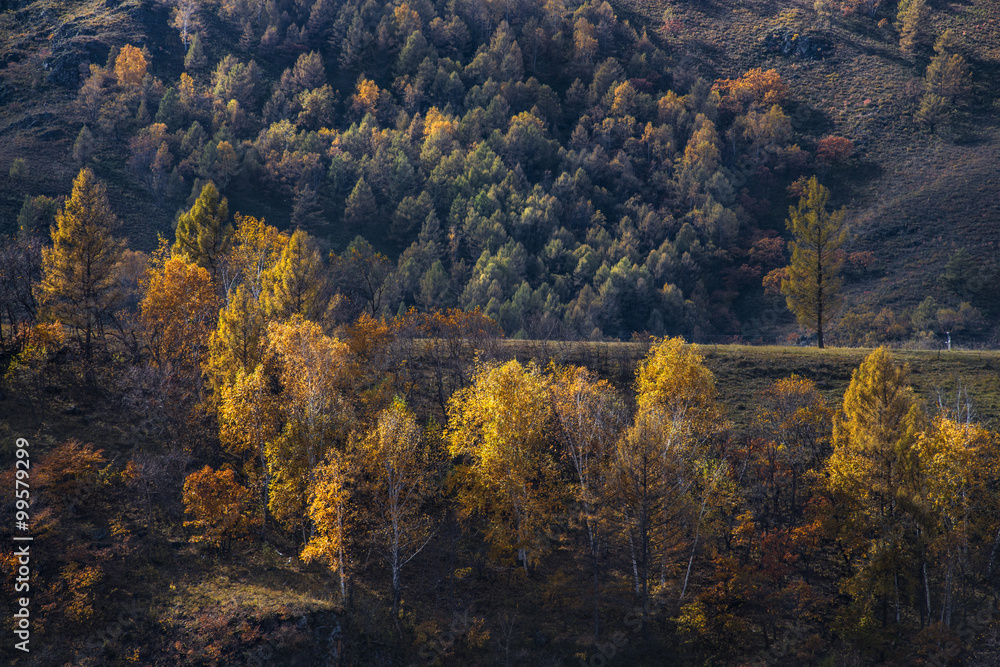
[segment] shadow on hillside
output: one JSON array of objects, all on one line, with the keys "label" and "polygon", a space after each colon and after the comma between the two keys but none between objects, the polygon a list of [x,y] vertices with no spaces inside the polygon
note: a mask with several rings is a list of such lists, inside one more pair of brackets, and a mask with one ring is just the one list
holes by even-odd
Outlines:
[{"label": "shadow on hillside", "polygon": [[851,170],[851,179],[860,182],[869,181],[874,181],[882,177],[886,170],[878,163],[872,160],[864,159],[857,159],[854,163]]},{"label": "shadow on hillside", "polygon": [[793,101],[786,104],[786,108],[793,123],[793,128],[796,132],[804,134],[811,134],[818,136],[833,134],[835,129],[835,123],[830,115],[809,102],[803,101]]}]

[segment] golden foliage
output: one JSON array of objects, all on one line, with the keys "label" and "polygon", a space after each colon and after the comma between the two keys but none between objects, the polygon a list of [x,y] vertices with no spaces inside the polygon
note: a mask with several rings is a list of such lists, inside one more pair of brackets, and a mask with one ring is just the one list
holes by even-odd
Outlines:
[{"label": "golden foliage", "polygon": [[262,308],[259,303],[242,283],[229,291],[227,302],[219,312],[217,324],[208,341],[208,352],[204,366],[205,374],[213,391],[217,391],[232,379],[239,371],[251,372],[263,359],[266,346],[266,324]]},{"label": "golden foliage", "polygon": [[703,359],[696,346],[686,345],[682,337],[656,340],[636,372],[637,405],[640,411],[658,410],[676,423],[688,435],[713,431],[720,425],[721,415],[716,400],[715,380],[713,374],[703,365]]},{"label": "golden foliage", "polygon": [[309,319],[316,319],[323,314],[325,290],[322,258],[313,239],[304,231],[296,230],[282,250],[277,261],[261,274],[261,300],[266,316],[275,319],[287,319],[296,315]]},{"label": "golden foliage", "polygon": [[192,538],[193,542],[205,541],[216,547],[226,545],[233,539],[243,537],[250,528],[248,509],[250,501],[250,492],[236,481],[234,472],[230,469],[216,471],[206,465],[204,468],[187,476],[183,489],[183,501],[186,512],[194,516],[194,520],[185,522],[185,526],[191,526],[199,530],[199,534]]},{"label": "golden foliage", "polygon": [[339,574],[342,598],[346,599],[346,584],[350,562],[346,548],[348,535],[351,528],[351,507],[349,486],[351,479],[346,462],[340,453],[330,452],[325,463],[316,468],[313,482],[309,489],[307,514],[315,530],[301,553],[301,558],[307,563],[318,561],[326,564]]},{"label": "golden foliage", "polygon": [[189,368],[200,368],[207,352],[210,334],[214,327],[219,310],[218,297],[211,277],[206,269],[177,257],[167,257],[161,245],[161,252],[153,258],[147,272],[140,309],[140,319],[146,335],[146,343],[155,362],[160,365],[170,362]]},{"label": "golden foliage", "polygon": [[460,467],[464,484],[460,493],[460,501],[466,514],[482,513],[488,516],[490,523],[485,535],[496,553],[502,554],[515,548],[525,567],[539,560],[543,546],[541,531],[552,513],[555,491],[555,466],[545,438],[550,428],[551,411],[546,380],[536,366],[525,367],[515,360],[502,365],[486,364],[478,366],[472,385],[457,392],[448,403],[448,428],[449,452],[454,457],[463,457],[465,461]]},{"label": "golden foliage", "polygon": [[721,97],[720,104],[721,108],[737,114],[743,114],[755,107],[767,109],[775,105],[781,105],[789,95],[789,88],[776,70],[772,69],[765,71],[760,68],[750,69],[744,76],[737,79],[720,79],[714,84],[713,89],[720,92]]},{"label": "golden foliage", "polygon": [[114,74],[120,87],[132,87],[139,86],[142,82],[147,70],[147,62],[142,50],[126,43],[121,49],[115,61]]},{"label": "golden foliage", "polygon": [[56,223],[51,229],[52,247],[42,249],[43,278],[39,287],[40,299],[49,318],[73,327],[89,362],[92,354],[94,334],[102,331],[101,325],[119,299],[116,268],[124,249],[124,242],[112,235],[119,223],[108,202],[106,189],[89,168],[84,168],[74,180],[72,194],[56,217]]},{"label": "golden foliage", "polygon": [[840,272],[843,264],[843,254],[839,251],[848,238],[845,208],[832,213],[826,209],[830,194],[828,189],[820,185],[815,176],[808,181],[805,192],[796,207],[790,207],[787,227],[796,239],[789,243],[792,253],[791,263],[781,285],[788,307],[796,316],[800,325],[814,329],[817,333],[819,347],[824,348],[824,330],[839,308],[841,301],[839,292],[841,284]]},{"label": "golden foliage", "polygon": [[303,526],[307,488],[316,467],[337,442],[344,442],[353,418],[353,410],[345,395],[351,379],[349,350],[346,344],[323,334],[319,324],[295,316],[289,322],[272,322],[268,329],[268,354],[274,358],[282,391],[279,404],[284,425],[279,435],[265,446],[271,483],[269,505],[275,517],[289,527]]}]

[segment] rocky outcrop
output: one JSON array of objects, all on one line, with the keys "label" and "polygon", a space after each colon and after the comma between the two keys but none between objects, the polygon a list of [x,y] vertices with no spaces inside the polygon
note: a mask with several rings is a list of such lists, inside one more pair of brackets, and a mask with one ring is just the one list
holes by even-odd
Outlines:
[{"label": "rocky outcrop", "polygon": [[786,57],[792,57],[808,59],[822,59],[832,54],[833,46],[829,39],[821,35],[815,34],[804,35],[790,31],[773,31],[764,38],[764,47],[766,51],[779,54]]},{"label": "rocky outcrop", "polygon": [[[54,84],[72,87],[78,87],[82,71],[90,63],[104,64],[110,51],[110,47],[102,41],[92,36],[82,34],[62,39],[53,38],[53,43],[51,55],[43,61],[43,67],[46,71],[48,80]],[[67,28],[70,24],[62,26],[61,31]]]}]

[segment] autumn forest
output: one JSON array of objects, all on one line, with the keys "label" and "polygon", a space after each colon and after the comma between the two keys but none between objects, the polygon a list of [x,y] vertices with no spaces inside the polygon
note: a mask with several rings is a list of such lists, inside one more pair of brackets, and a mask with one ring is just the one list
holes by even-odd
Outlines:
[{"label": "autumn forest", "polygon": [[4,601],[14,622],[3,651],[10,665],[996,665],[1000,659],[1000,406],[995,196],[997,45],[969,34],[994,11],[919,0],[816,0],[791,9],[769,0],[615,3],[608,0],[92,0],[73,7],[55,0],[0,0],[0,258],[0,431]]}]

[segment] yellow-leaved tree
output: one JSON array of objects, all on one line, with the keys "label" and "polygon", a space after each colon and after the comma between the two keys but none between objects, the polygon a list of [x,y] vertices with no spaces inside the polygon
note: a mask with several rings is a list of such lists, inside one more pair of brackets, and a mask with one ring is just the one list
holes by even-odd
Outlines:
[{"label": "yellow-leaved tree", "polygon": [[800,325],[816,330],[818,347],[823,349],[825,329],[841,305],[841,270],[844,256],[840,251],[848,237],[845,208],[832,213],[826,210],[830,192],[813,177],[808,180],[805,192],[796,207],[790,207],[787,226],[795,239],[789,243],[792,253],[791,262],[781,283],[781,291],[786,297],[788,307],[795,314]]},{"label": "yellow-leaved tree", "polygon": [[270,479],[269,506],[274,517],[290,529],[301,529],[304,542],[308,536],[306,513],[307,492],[314,479],[315,469],[338,443],[344,443],[353,420],[353,409],[345,394],[352,376],[349,348],[346,344],[325,335],[319,325],[296,315],[286,322],[272,322],[268,329],[268,353],[273,359],[282,391],[278,401],[282,428],[278,436],[265,445]]},{"label": "yellow-leaved tree", "polygon": [[751,492],[765,494],[754,504],[760,508],[758,515],[767,514],[773,523],[800,516],[809,497],[812,478],[808,473],[821,468],[829,451],[832,411],[827,407],[814,382],[794,375],[774,382],[758,395],[758,407],[753,424],[754,434],[760,438],[761,458],[757,467],[762,484]]},{"label": "yellow-leaved tree", "polygon": [[415,416],[398,396],[389,407],[378,413],[375,425],[356,443],[359,468],[364,475],[362,487],[366,504],[364,520],[368,528],[367,534],[374,539],[375,547],[389,566],[391,574],[393,618],[397,618],[402,587],[400,573],[402,568],[422,550],[432,535],[430,521],[422,506],[428,493],[433,464]]},{"label": "yellow-leaved tree", "polygon": [[859,631],[887,625],[891,615],[897,624],[902,616],[903,591],[916,582],[909,579],[916,574],[908,564],[911,550],[918,541],[913,504],[919,485],[919,464],[915,442],[926,421],[908,381],[908,368],[897,366],[888,350],[880,347],[870,354],[854,372],[843,402],[842,412],[834,419],[833,450],[827,465],[829,491],[833,494],[840,546],[851,567],[851,576],[845,579],[844,588],[853,600],[841,620]]},{"label": "yellow-leaved tree", "polygon": [[326,461],[314,470],[313,481],[309,489],[307,512],[314,529],[300,556],[306,562],[320,561],[326,564],[339,574],[342,601],[347,601],[350,577],[350,562],[347,550],[347,540],[352,527],[352,509],[350,487],[352,480],[349,462],[344,454],[333,450],[328,452]]},{"label": "yellow-leaved tree", "polygon": [[217,403],[220,441],[228,452],[245,460],[244,472],[255,484],[260,502],[262,530],[266,528],[270,478],[267,454],[268,443],[275,441],[280,429],[278,401],[271,388],[271,378],[267,372],[265,364],[259,364],[251,371],[245,368],[237,368],[233,377],[220,387]]},{"label": "yellow-leaved tree", "polygon": [[556,466],[547,438],[551,425],[551,410],[546,379],[535,365],[525,366],[515,360],[502,364],[481,364],[477,369],[471,385],[455,393],[448,404],[448,428],[449,452],[454,457],[461,457],[459,472],[462,483],[459,500],[467,517],[479,513],[489,521],[485,536],[497,555],[515,551],[526,572],[530,564],[537,563],[544,547],[542,531],[554,512],[556,496]]},{"label": "yellow-leaved tree", "polygon": [[127,44],[121,48],[115,61],[114,72],[118,85],[123,88],[136,87],[141,84],[146,74],[148,64],[142,50],[131,45]]},{"label": "yellow-leaved tree", "polygon": [[87,363],[89,375],[95,343],[104,339],[104,327],[120,297],[116,269],[123,255],[125,243],[113,235],[120,224],[108,201],[105,187],[88,167],[80,171],[73,184],[72,194],[61,211],[56,214],[56,223],[51,229],[52,247],[42,249],[42,280],[39,286],[39,299],[48,318],[70,327]]},{"label": "yellow-leaved tree", "polygon": [[615,444],[627,424],[628,417],[624,402],[612,385],[584,367],[552,368],[550,386],[557,438],[562,447],[563,457],[569,462],[579,509],[578,516],[586,530],[590,558],[593,564],[594,614],[593,620],[595,637],[599,636],[599,600],[601,560],[602,549],[606,540],[603,508],[607,486],[608,461]]},{"label": "yellow-leaved tree", "polygon": [[318,319],[324,312],[326,304],[325,276],[322,258],[314,240],[304,231],[296,230],[282,250],[279,259],[261,275],[262,289],[261,299],[267,316],[274,319],[287,319],[295,315],[312,320]]},{"label": "yellow-leaved tree", "polygon": [[231,244],[222,264],[223,283],[227,290],[232,289],[233,285],[240,284],[257,300],[261,297],[263,274],[276,264],[289,240],[288,234],[281,232],[261,219],[236,213],[235,217],[235,227]]},{"label": "yellow-leaved tree", "polygon": [[677,563],[683,550],[689,549],[688,562],[680,587],[680,598],[684,598],[706,518],[726,477],[727,465],[713,457],[705,443],[725,426],[717,403],[714,377],[695,347],[686,345],[680,337],[656,341],[637,370],[636,391],[637,412],[634,423],[616,443],[611,454],[609,477],[610,510],[620,531],[627,541],[631,558],[635,592],[642,602],[644,623],[648,607],[649,584],[653,566],[658,564],[660,581],[677,572]]},{"label": "yellow-leaved tree", "polygon": [[937,622],[951,626],[953,614],[972,602],[975,590],[990,582],[993,573],[1000,536],[1000,525],[996,512],[1000,474],[1000,442],[995,434],[968,419],[962,420],[941,414],[919,437],[915,445],[921,471],[920,504],[923,533],[920,543],[919,568],[922,574],[923,594],[917,596],[916,606],[920,609],[921,624]]}]

